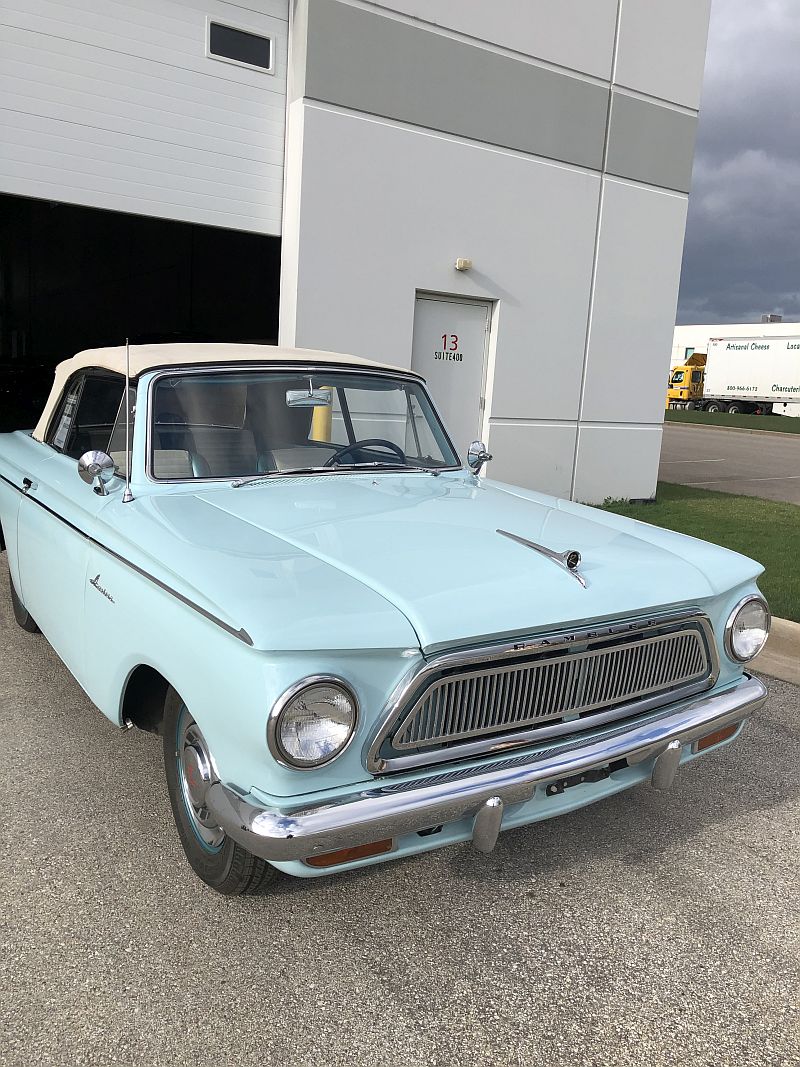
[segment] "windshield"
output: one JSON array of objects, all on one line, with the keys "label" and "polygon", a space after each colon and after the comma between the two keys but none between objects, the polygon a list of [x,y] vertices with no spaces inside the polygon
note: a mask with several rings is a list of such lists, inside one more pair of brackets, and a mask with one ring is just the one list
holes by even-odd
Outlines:
[{"label": "windshield", "polygon": [[161,377],[155,381],[151,414],[150,471],[155,479],[240,478],[313,470],[327,471],[437,469],[460,465],[423,387],[414,381],[340,371],[287,372],[265,371],[189,372]]}]

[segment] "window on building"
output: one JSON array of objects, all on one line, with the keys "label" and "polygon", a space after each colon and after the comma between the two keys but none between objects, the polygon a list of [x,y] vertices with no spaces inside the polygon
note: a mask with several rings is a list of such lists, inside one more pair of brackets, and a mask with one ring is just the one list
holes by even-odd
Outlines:
[{"label": "window on building", "polygon": [[273,73],[273,43],[271,38],[209,20],[208,25],[208,56],[222,60],[259,69],[268,73]]}]

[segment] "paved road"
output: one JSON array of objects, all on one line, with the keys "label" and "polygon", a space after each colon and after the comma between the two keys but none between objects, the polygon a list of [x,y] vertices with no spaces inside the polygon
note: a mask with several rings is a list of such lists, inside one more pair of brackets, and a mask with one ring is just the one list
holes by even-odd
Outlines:
[{"label": "paved road", "polygon": [[800,504],[800,435],[750,434],[722,429],[666,423],[663,438],[659,476],[660,480],[732,493]]},{"label": "paved road", "polygon": [[5,596],[0,597],[0,751],[3,757],[3,873],[0,879],[0,1062],[6,1067],[93,1065],[225,1067],[382,1067],[448,1065],[774,1067],[800,1064],[798,1015],[800,938],[799,689],[773,682],[771,704],[738,744],[682,771],[679,788],[664,797],[643,787],[557,821],[505,834],[489,858],[461,846],[367,871],[314,882],[287,882],[269,897],[226,900],[207,891],[187,870],[171,825],[157,739],[134,732],[120,734],[98,714],[45,643],[14,628]]}]

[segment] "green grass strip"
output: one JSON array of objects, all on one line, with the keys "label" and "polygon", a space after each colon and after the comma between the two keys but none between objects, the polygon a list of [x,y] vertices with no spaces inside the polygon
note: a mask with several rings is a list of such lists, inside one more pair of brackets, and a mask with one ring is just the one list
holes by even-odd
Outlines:
[{"label": "green grass strip", "polygon": [[674,410],[670,409],[665,411],[665,421],[673,423],[693,424],[717,427],[732,427],[786,433],[800,433],[800,417],[794,417],[771,415],[758,415],[715,413],[693,410]]},{"label": "green grass strip", "polygon": [[[608,502],[605,510],[706,540],[739,552],[759,561],[766,569],[759,582],[774,615],[800,622],[800,508],[796,505],[660,482],[657,488],[656,503],[634,504],[623,502]],[[680,568],[676,572],[676,583],[680,582]],[[691,590],[687,584],[687,597]]]}]

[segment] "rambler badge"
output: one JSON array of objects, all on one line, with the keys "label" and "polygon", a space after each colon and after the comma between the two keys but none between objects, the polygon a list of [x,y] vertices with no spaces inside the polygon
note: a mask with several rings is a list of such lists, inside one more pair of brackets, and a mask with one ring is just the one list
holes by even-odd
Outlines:
[{"label": "rambler badge", "polygon": [[576,579],[584,589],[587,585],[586,581],[577,569],[581,561],[581,554],[576,550],[572,550],[562,553],[558,553],[545,547],[513,533],[498,528],[496,532],[522,545],[537,551],[564,569]]},{"label": "rambler badge", "polygon": [[100,573],[92,579],[90,579],[89,584],[95,588],[99,592],[111,602],[114,603],[114,599],[107,590],[100,585]]}]

